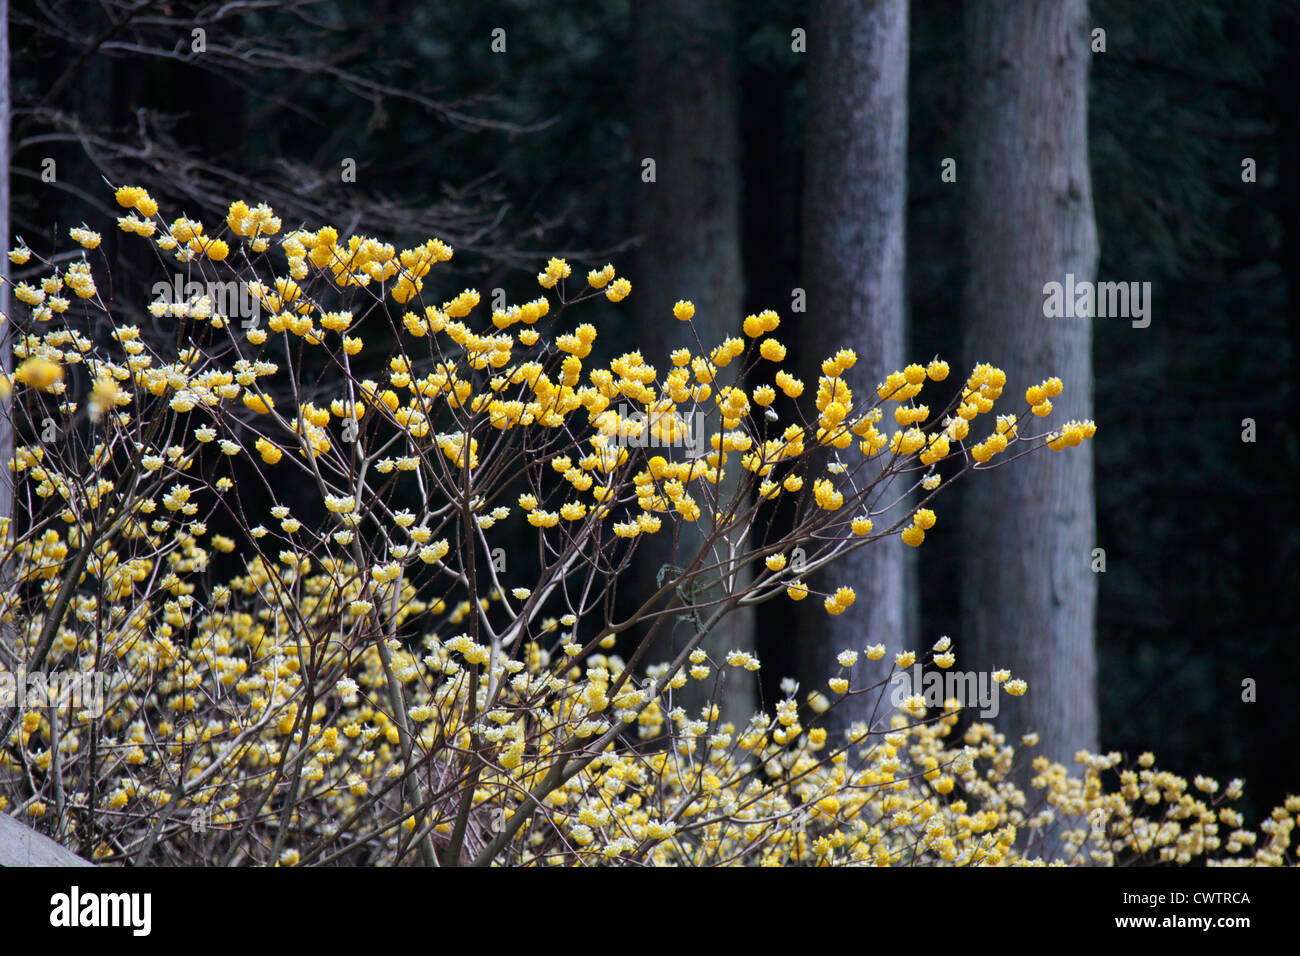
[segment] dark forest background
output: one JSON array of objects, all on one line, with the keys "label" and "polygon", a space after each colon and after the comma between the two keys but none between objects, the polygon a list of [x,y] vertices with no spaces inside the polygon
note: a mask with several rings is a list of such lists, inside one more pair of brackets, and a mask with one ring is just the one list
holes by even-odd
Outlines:
[{"label": "dark forest background", "polygon": [[[109,181],[147,186],[169,214],[218,220],[233,199],[270,201],[290,226],[308,218],[405,242],[437,234],[456,246],[453,281],[523,296],[546,257],[566,254],[581,271],[613,261],[643,295],[706,300],[700,276],[668,272],[637,238],[656,186],[642,183],[636,119],[648,110],[686,111],[685,134],[707,138],[734,121],[741,273],[702,281],[739,281],[744,313],[776,308],[792,348],[830,349],[814,311],[792,314],[788,305],[817,263],[801,262],[807,127],[849,120],[816,113],[807,96],[808,55],[791,50],[791,32],[808,24],[808,4],[794,0],[748,0],[708,12],[727,26],[707,42],[727,54],[735,95],[729,119],[683,103],[635,69],[638,30],[653,30],[626,0],[426,2],[13,2],[9,10],[11,100],[10,233],[34,248],[67,247],[66,229],[84,221],[104,233],[117,289],[145,289],[157,279],[135,243],[118,246]],[[1098,279],[1151,282],[1155,304],[1148,329],[1117,320],[1094,321],[1096,544],[1107,552],[1096,605],[1099,735],[1103,750],[1155,751],[1168,770],[1246,778],[1248,803],[1257,814],[1300,784],[1297,627],[1297,355],[1300,321],[1300,11],[1280,0],[1090,0],[1088,20],[1106,31],[1106,52],[1092,54],[1087,90],[1088,154],[1100,252]],[[954,0],[913,0],[909,13],[906,210],[908,361],[941,355],[960,367],[962,334],[965,61],[962,5]],[[942,501],[944,520],[917,556],[919,645],[950,633],[962,649],[961,582],[954,502]],[[794,610],[780,601],[753,624],[768,680],[796,670]],[[644,342],[639,312],[603,306],[600,347],[611,355]],[[339,181],[344,158],[357,160],[357,182]],[[956,183],[940,180],[945,157],[958,160]],[[1242,680],[1257,681],[1257,701],[1242,702]],[[1256,421],[1257,441],[1241,441],[1244,418]],[[205,30],[206,51],[193,53],[193,27]],[[1256,161],[1257,181],[1243,182],[1244,158]],[[494,30],[504,30],[505,52],[493,52]],[[985,359],[998,363],[998,342],[988,342]]]}]

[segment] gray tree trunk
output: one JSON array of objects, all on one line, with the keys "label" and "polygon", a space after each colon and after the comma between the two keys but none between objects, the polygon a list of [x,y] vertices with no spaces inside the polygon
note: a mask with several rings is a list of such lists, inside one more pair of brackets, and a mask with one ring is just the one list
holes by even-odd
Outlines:
[{"label": "gray tree trunk", "polygon": [[[903,365],[906,334],[905,263],[908,37],[908,0],[821,0],[812,5],[808,36],[809,73],[803,217],[803,273],[807,296],[803,373],[807,395],[814,393],[822,360],[844,346],[855,349],[859,362],[844,375],[858,403],[874,404],[876,384]],[[905,546],[895,538],[865,546],[820,573],[814,585],[827,591],[843,585],[854,587],[858,597],[851,609],[833,618],[811,597],[800,605],[799,666],[804,692],[815,689],[831,697],[826,681],[838,672],[837,654],[851,648],[861,653],[867,643],[885,643],[891,652],[881,663],[859,658],[852,681],[856,688],[885,677],[892,657],[910,637]],[[845,700],[828,715],[830,729],[839,731],[855,721],[889,716],[888,688],[882,701],[878,692]],[[847,464],[861,460],[855,445],[847,453]],[[860,474],[880,467],[869,461]]]},{"label": "gray tree trunk", "polygon": [[[671,307],[680,298],[696,305],[694,325],[706,349],[741,333],[743,282],[740,247],[740,186],[737,78],[730,4],[707,0],[639,0],[634,4],[635,62],[635,163],[654,159],[655,182],[638,182],[634,220],[640,240],[633,296],[639,347],[662,376],[669,369],[668,352],[679,347],[699,348],[687,325],[674,319]],[[665,533],[671,525],[665,521],[664,532],[641,539],[637,573],[640,594],[652,593],[660,567],[698,553],[702,538],[689,532],[683,535],[674,559]],[[754,650],[754,614],[745,608],[723,620],[705,645],[715,657],[733,649]],[[720,705],[724,718],[744,722],[754,710],[756,699],[751,674],[723,667],[726,684]],[[677,696],[687,706],[701,706],[711,689],[693,681]],[[733,457],[720,493],[725,502],[739,477],[739,462]],[[660,643],[666,655],[671,641]],[[732,586],[743,588],[744,578]]]},{"label": "gray tree trunk", "polygon": [[[1055,374],[1065,385],[1047,425],[1092,415],[1091,319],[1045,319],[1043,286],[1049,281],[1095,280],[1098,252],[1090,180],[1087,131],[1088,16],[1086,0],[972,0],[965,7],[966,103],[963,125],[965,161],[958,175],[967,198],[965,243],[968,271],[964,292],[965,352],[968,362],[987,361],[1007,371],[1002,413],[1021,410],[1026,387]],[[1096,535],[1092,453],[1088,442],[1060,452],[1043,450],[991,474],[972,476],[965,489],[962,537],[962,631],[958,643],[958,667],[1007,668],[1030,683],[1027,697],[1002,697],[998,724],[1014,745],[1030,730],[1040,734],[1038,753],[1071,764],[1075,752],[1098,744],[1094,631],[1097,583],[1089,562]],[[982,440],[993,424],[981,417],[971,435]],[[1038,418],[1029,427],[1042,431]]]}]

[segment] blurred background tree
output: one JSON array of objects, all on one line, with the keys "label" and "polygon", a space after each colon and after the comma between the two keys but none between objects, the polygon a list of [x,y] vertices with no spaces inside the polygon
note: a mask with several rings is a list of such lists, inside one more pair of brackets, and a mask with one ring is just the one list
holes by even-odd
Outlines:
[{"label": "blurred background tree", "polygon": [[[814,393],[829,346],[854,348],[859,360],[844,377],[857,399],[873,402],[875,386],[904,364],[907,332],[905,246],[907,140],[908,0],[830,0],[812,5],[808,21],[808,91],[801,235],[803,250],[800,286],[806,294],[805,310],[790,317],[818,330],[800,356],[806,392]],[[836,655],[873,634],[894,634],[893,642],[911,647],[915,641],[914,588],[908,588],[907,568],[916,553],[893,540],[884,547],[861,548],[833,567],[834,587],[847,582],[858,594],[854,612],[830,618],[818,600],[801,603],[795,640],[799,675],[808,687],[824,691],[826,678],[837,671]],[[875,693],[857,697],[828,714],[833,728],[842,731],[855,721],[870,722],[879,709]],[[859,685],[887,679],[893,660],[862,663]],[[861,480],[869,483],[884,465],[883,459],[863,469]],[[860,456],[855,444],[843,452],[847,461]],[[815,117],[841,117],[840,121],[814,121]]]},{"label": "blurred background tree", "polygon": [[[744,280],[741,259],[739,101],[735,23],[730,5],[709,0],[666,0],[633,4],[634,43],[633,152],[641,187],[634,197],[634,227],[637,234],[635,316],[637,346],[663,374],[669,351],[685,347],[697,354],[733,335],[742,312]],[[684,531],[676,541],[665,535],[647,536],[637,549],[636,595],[654,594],[664,565],[682,566],[701,549],[703,532]],[[754,651],[754,608],[742,608],[720,622],[711,638],[717,646]],[[724,541],[710,549],[706,560],[720,566],[711,600],[745,588],[749,572],[726,570],[726,544],[744,550],[743,540]],[[744,723],[754,711],[752,681],[731,679],[722,696],[724,719]],[[716,695],[714,686],[696,682],[682,689],[683,705],[694,713]],[[690,623],[680,620],[660,646],[665,659],[674,654]],[[673,304],[683,298],[696,306],[693,326],[672,319]],[[722,500],[730,499],[739,481],[734,467],[731,476],[720,484]],[[720,370],[715,388],[734,382],[734,375]]]},{"label": "blurred background tree", "polygon": [[[965,6],[964,118],[956,178],[964,198],[963,370],[988,361],[1005,371],[1009,413],[1020,414],[1027,388],[1056,375],[1067,385],[1054,401],[1053,424],[1093,418],[1092,326],[1100,321],[1044,318],[1044,282],[1096,281],[1097,241],[1088,159],[1087,80],[1092,55],[1086,0],[990,0]],[[1034,695],[1000,715],[1001,726],[1013,742],[1030,732],[1039,734],[1039,752],[1065,764],[1080,750],[1097,750],[1095,622],[1098,574],[1094,571],[1095,524],[1092,449],[1083,447],[1073,462],[1055,454],[1032,457],[962,487],[961,556],[961,636],[970,642],[979,667],[1006,667],[1030,682]],[[979,420],[971,424],[972,440],[981,441],[991,429]],[[1020,766],[1022,786],[1035,774],[1030,766]],[[1026,414],[1025,431],[1035,430],[1035,419]]]}]

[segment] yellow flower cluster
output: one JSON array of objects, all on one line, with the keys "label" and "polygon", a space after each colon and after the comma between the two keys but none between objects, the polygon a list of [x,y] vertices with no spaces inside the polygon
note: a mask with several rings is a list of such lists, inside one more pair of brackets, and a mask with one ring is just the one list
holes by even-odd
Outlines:
[{"label": "yellow flower cluster", "polygon": [[933,527],[936,522],[937,518],[934,512],[927,508],[920,508],[912,516],[912,523],[901,534],[901,538],[905,544],[917,548],[924,540],[926,531]]},{"label": "yellow flower cluster", "polygon": [[[64,286],[102,312],[112,332],[103,345],[72,327],[22,324],[13,341],[18,370],[0,382],[18,407],[59,421],[69,441],[19,444],[10,467],[32,512],[0,526],[0,551],[17,573],[0,615],[33,668],[103,674],[102,708],[27,705],[0,720],[0,802],[63,834],[69,813],[97,814],[98,858],[138,862],[144,847],[172,862],[193,862],[199,850],[186,827],[155,827],[160,814],[206,814],[209,852],[227,861],[288,865],[438,856],[442,862],[864,865],[1036,863],[1016,834],[1064,828],[1065,862],[1125,862],[1148,855],[1267,863],[1288,861],[1292,809],[1269,822],[1264,846],[1224,808],[1186,793],[1186,783],[1145,766],[1108,791],[1100,781],[1112,758],[1087,757],[1081,779],[1052,764],[1035,765],[1050,815],[1008,782],[1015,750],[984,723],[956,735],[956,709],[929,716],[915,700],[883,724],[835,741],[819,723],[831,700],[786,698],[741,726],[675,706],[671,692],[730,668],[757,672],[761,662],[743,650],[710,657],[702,582],[719,578],[712,549],[673,569],[672,602],[703,625],[678,659],[631,668],[617,647],[626,628],[601,614],[637,539],[694,525],[715,539],[739,527],[759,543],[736,558],[756,571],[736,600],[805,599],[811,590],[793,550],[853,546],[897,546],[870,538],[878,518],[853,473],[871,458],[887,478],[946,459],[1000,394],[1006,375],[981,364],[948,410],[914,400],[950,372],[941,359],[890,373],[872,396],[855,396],[843,376],[858,360],[844,348],[823,362],[810,418],[780,419],[776,398],[800,399],[806,386],[785,368],[776,312],[751,314],[724,341],[673,351],[660,366],[638,351],[597,361],[595,326],[566,326],[569,304],[599,295],[618,303],[632,291],[611,265],[589,271],[583,291],[566,298],[569,262],[553,257],[537,277],[546,295],[482,313],[477,289],[426,303],[426,279],[453,251],[437,238],[405,249],[327,227],[286,231],[270,206],[235,202],[217,227],[183,217],[167,222],[143,188],[120,188],[121,227],[202,272],[243,282],[268,319],[243,329],[206,295],[149,304],[151,316],[176,322],[165,339],[113,318],[84,257],[14,292],[38,324],[61,314]],[[537,536],[543,572],[524,582],[498,564],[498,527]],[[796,496],[801,525],[783,538],[753,516],[781,496]],[[1092,423],[1069,423],[1042,441],[1055,449],[1092,437]],[[829,688],[850,695],[859,650],[844,651]],[[980,448],[1031,441],[1004,415]],[[817,592],[832,616],[854,607],[853,588]],[[937,518],[919,507],[901,538],[916,546]],[[1028,396],[1036,417],[1060,384],[1050,378]],[[296,502],[260,510],[259,495],[290,487]],[[862,452],[808,474],[815,457],[851,449]],[[768,384],[742,386],[768,362],[778,365]],[[1000,671],[999,683],[1014,696],[1027,686]],[[72,237],[90,250],[98,237],[83,226]],[[89,403],[93,429],[76,417],[79,398]],[[727,473],[741,482],[740,499],[727,500]],[[695,306],[683,299],[671,311],[691,322]],[[951,667],[953,654],[936,644],[935,663]],[[888,400],[897,431],[880,430]],[[366,331],[391,348],[365,347]]]},{"label": "yellow flower cluster", "polygon": [[855,591],[849,587],[841,587],[825,599],[824,605],[828,613],[832,615],[839,615],[854,603],[856,596]]}]

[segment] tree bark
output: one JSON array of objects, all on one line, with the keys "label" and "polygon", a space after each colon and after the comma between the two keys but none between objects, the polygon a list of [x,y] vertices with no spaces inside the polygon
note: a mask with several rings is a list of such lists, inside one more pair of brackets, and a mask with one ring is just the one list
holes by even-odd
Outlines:
[{"label": "tree bark", "polygon": [[[1098,254],[1089,169],[1087,129],[1088,15],[1086,0],[968,0],[965,8],[966,96],[963,130],[966,158],[959,176],[966,192],[965,249],[968,269],[964,292],[966,362],[989,361],[1008,374],[999,412],[1020,411],[1027,387],[1055,374],[1065,383],[1048,424],[1092,417],[1091,319],[1044,317],[1044,286],[1049,281],[1095,280]],[[1094,630],[1097,582],[1091,567],[1091,551],[1096,545],[1092,454],[1088,443],[1060,452],[1042,450],[990,475],[973,475],[965,488],[962,536],[962,615],[967,654],[958,640],[959,667],[1007,668],[1030,684],[1024,698],[1001,697],[998,725],[1013,745],[1028,731],[1040,734],[1038,753],[1070,765],[1075,752],[1098,746]],[[1022,785],[1029,773],[1027,755],[1020,768]],[[987,421],[978,428],[979,438],[990,430]]]},{"label": "tree bark", "polygon": [[[908,38],[908,0],[822,0],[812,6],[808,37],[809,70],[803,216],[803,270],[807,299],[803,376],[808,394],[815,392],[822,360],[844,346],[855,349],[859,361],[845,375],[858,407],[875,403],[874,386],[903,365],[906,334],[905,265]],[[857,602],[840,616],[828,616],[820,602],[810,599],[800,606],[799,670],[804,689],[828,694],[827,680],[838,672],[837,655],[848,648],[861,652],[867,643],[884,643],[894,653],[910,640],[905,546],[895,538],[863,547],[827,569],[813,584],[828,591],[847,584],[856,590]],[[890,707],[887,690],[842,700],[825,719],[832,731],[842,730],[852,722],[887,718]],[[852,679],[856,688],[887,676],[892,654],[879,663],[860,657]],[[881,466],[867,461],[859,475]]]},{"label": "tree bark", "polygon": [[[671,306],[679,299],[691,300],[696,308],[694,325],[704,346],[710,349],[740,332],[743,288],[740,248],[740,185],[737,88],[734,27],[730,5],[712,0],[639,0],[634,4],[635,64],[634,158],[640,176],[643,159],[655,160],[655,182],[638,181],[634,218],[640,241],[633,295],[639,348],[661,376],[668,371],[668,352],[679,347],[700,350],[687,325],[674,319]],[[674,556],[665,530],[641,540],[636,574],[641,595],[657,589],[656,577],[666,562],[681,565],[698,552],[702,538],[686,530]],[[742,608],[723,620],[706,644],[714,659],[732,649],[753,650],[754,614]],[[757,697],[749,674],[722,667],[725,685],[720,706],[724,718],[743,723],[752,714]],[[712,687],[693,682],[677,694],[689,707],[702,705]],[[736,486],[740,466],[734,455],[718,494],[725,504]],[[749,576],[739,574],[729,590],[742,590]],[[714,588],[710,596],[721,597],[726,589]],[[707,527],[708,508],[698,522]]]}]

